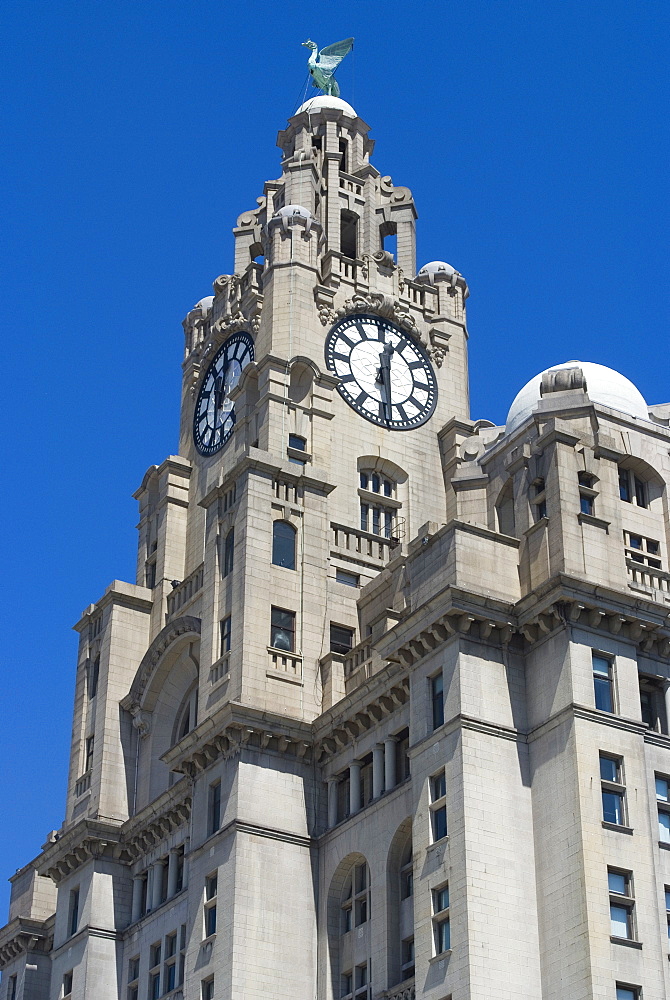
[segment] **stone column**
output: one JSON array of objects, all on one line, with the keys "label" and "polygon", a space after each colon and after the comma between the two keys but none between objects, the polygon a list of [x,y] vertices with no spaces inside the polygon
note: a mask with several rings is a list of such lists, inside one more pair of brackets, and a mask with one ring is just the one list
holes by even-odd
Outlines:
[{"label": "stone column", "polygon": [[132,897],[131,918],[131,922],[137,921],[142,915],[141,911],[142,907],[143,878],[139,876],[134,876],[132,882]]},{"label": "stone column", "polygon": [[156,861],[152,867],[152,882],[151,905],[152,910],[158,909],[162,901],[161,895],[162,887],[163,861]]},{"label": "stone column", "polygon": [[177,851],[173,850],[168,853],[168,869],[167,892],[168,899],[172,897],[176,894],[177,890],[178,860],[178,855]]},{"label": "stone column", "polygon": [[355,761],[350,764],[349,770],[350,782],[350,814],[352,815],[358,812],[361,807],[361,762]]},{"label": "stone column", "polygon": [[337,824],[338,802],[337,787],[338,789],[338,779],[333,777],[328,779],[327,783],[328,791],[328,828],[332,828]]},{"label": "stone column", "polygon": [[372,753],[373,757],[372,768],[372,780],[373,786],[372,793],[373,799],[379,798],[382,794],[384,790],[384,772],[385,768],[384,753],[384,748],[383,744],[378,744],[373,747]]},{"label": "stone column", "polygon": [[384,741],[384,759],[385,781],[385,789],[387,792],[393,789],[396,784],[396,742],[395,737],[387,737]]}]

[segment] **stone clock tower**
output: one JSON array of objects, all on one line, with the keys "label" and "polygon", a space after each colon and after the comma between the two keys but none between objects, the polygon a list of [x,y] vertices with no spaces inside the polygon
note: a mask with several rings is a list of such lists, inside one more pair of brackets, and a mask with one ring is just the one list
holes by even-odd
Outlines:
[{"label": "stone clock tower", "polygon": [[509,1000],[661,1000],[670,994],[667,936],[670,919],[670,657],[668,544],[669,406],[649,407],[628,379],[599,365],[569,361],[537,376],[515,398],[505,427],[469,418],[464,278],[443,261],[416,268],[413,195],[374,168],[368,127],[347,102],[331,94],[304,103],[279,135],[281,174],[236,222],[234,266],[186,316],[179,453],[149,468],[136,495],[140,509],[137,582],[114,581],[82,614],[66,818],[36,858],[13,876],[10,921],[0,932],[1,1000]]}]

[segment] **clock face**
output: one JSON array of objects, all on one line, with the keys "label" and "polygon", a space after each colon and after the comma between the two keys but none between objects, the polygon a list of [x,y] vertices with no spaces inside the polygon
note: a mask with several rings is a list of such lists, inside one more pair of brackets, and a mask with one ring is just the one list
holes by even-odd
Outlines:
[{"label": "clock face", "polygon": [[233,404],[230,398],[230,392],[237,384],[244,368],[254,357],[253,341],[248,333],[242,331],[232,334],[221,347],[210,364],[200,388],[195,406],[193,428],[194,440],[197,450],[203,455],[210,455],[221,449],[232,433],[236,419]]},{"label": "clock face", "polygon": [[437,399],[437,385],[433,369],[424,348],[383,317],[369,314],[359,314],[344,318],[333,327],[326,340],[325,354],[328,370],[340,378],[338,390],[348,404],[369,421],[391,430],[408,430],[419,426],[427,421],[433,413]]}]

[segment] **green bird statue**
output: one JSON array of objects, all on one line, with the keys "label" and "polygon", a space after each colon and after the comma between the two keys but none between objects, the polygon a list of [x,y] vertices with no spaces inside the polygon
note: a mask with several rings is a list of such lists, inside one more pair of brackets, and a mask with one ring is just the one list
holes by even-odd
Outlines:
[{"label": "green bird statue", "polygon": [[354,38],[349,38],[323,48],[319,53],[316,43],[308,39],[303,45],[312,50],[308,62],[309,72],[312,78],[313,86],[322,90],[323,94],[339,97],[340,89],[334,78],[334,74],[341,62],[353,46]]}]

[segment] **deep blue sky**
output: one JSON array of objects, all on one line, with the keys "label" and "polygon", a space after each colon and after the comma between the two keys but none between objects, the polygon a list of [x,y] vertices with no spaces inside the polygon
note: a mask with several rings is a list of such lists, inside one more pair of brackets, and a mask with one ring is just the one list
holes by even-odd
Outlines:
[{"label": "deep blue sky", "polygon": [[469,314],[472,415],[502,422],[516,390],[538,371],[572,357],[604,363],[630,376],[650,402],[668,401],[668,49],[670,6],[664,2],[617,0],[472,0],[248,3],[232,2],[5,0],[0,17],[3,41],[0,171],[3,200],[0,296],[5,333],[3,526],[5,530],[3,724],[0,729],[1,781],[0,877],[28,861],[63,817],[76,645],[70,627],[113,578],[134,580],[136,506],[131,496],[146,469],[176,450],[183,317],[219,274],[232,270],[232,225],[280,171],[276,135],[304,95],[307,51],[299,46],[308,35],[322,46],[352,34],[357,45],[340,70],[343,95],[372,127],[377,168],[413,190],[419,209],[418,258],[448,260],[466,276],[470,286]]}]

